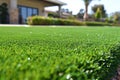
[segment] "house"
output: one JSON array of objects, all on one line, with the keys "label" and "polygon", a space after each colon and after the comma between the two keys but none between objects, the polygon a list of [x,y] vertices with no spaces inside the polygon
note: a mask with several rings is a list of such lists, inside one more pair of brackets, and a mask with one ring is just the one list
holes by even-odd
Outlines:
[{"label": "house", "polygon": [[60,11],[61,13],[61,6],[65,5],[65,3],[58,0],[0,0],[0,4],[5,3],[8,5],[9,20],[10,23],[13,24],[17,24],[23,22],[21,23],[25,23],[28,16],[38,15],[43,16],[47,16],[44,9],[46,8],[44,7],[58,6],[59,14],[60,17],[61,15]]},{"label": "house", "polygon": [[[61,9],[61,14],[62,16],[60,17],[64,18],[68,18],[73,17],[72,11],[69,11],[69,9]],[[59,11],[58,10],[58,12],[59,12]]]},{"label": "house", "polygon": [[[70,11],[67,9],[61,9],[60,14],[60,18],[69,19],[67,18],[73,17],[72,11]],[[59,17],[58,12],[59,14],[59,11],[55,11],[45,10],[46,15],[52,17],[58,18]]]}]

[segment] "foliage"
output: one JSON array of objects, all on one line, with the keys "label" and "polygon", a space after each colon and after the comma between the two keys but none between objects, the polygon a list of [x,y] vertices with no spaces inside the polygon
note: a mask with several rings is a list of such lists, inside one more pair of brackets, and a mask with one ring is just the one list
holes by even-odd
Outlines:
[{"label": "foliage", "polygon": [[103,22],[85,22],[84,24],[87,26],[113,26],[114,24],[107,23]]},{"label": "foliage", "polygon": [[84,3],[89,5],[92,1],[93,0],[83,0],[84,2]]},{"label": "foliage", "polygon": [[110,18],[113,22],[114,20],[114,23],[119,23],[120,21],[120,12],[115,12],[111,14]]},{"label": "foliage", "polygon": [[48,15],[48,17],[59,18],[59,15],[57,13],[49,12]]},{"label": "foliage", "polygon": [[102,13],[100,8],[98,8],[95,14],[95,18],[98,22],[100,19],[101,17],[102,19]]},{"label": "foliage", "polygon": [[52,80],[83,80],[109,80],[111,79],[107,79],[112,77],[112,75],[107,77],[104,75],[109,75],[109,69],[112,69],[118,67],[114,65],[117,65],[119,62],[119,58],[120,52],[117,51],[120,47],[118,46],[114,48],[113,46],[115,46],[120,40],[119,33],[120,35],[120,29],[118,28],[97,28],[99,27],[93,28],[83,28],[75,27],[77,28],[71,27],[61,27],[63,28],[57,27],[40,27],[20,28],[10,27],[12,28],[4,27],[4,28],[0,28],[0,79],[3,80]]},{"label": "foliage", "polygon": [[89,4],[94,0],[83,0],[84,2],[85,8],[85,12],[83,18],[86,22],[87,21],[89,17],[88,14],[88,8]]},{"label": "foliage", "polygon": [[73,15],[69,16],[68,15],[67,19],[74,20],[76,20],[76,17]]},{"label": "foliage", "polygon": [[65,19],[55,18],[48,18],[50,17],[47,18],[39,16],[32,16],[34,17],[29,17],[27,21],[29,23],[27,24],[34,25],[83,25],[83,23],[77,20],[76,20],[72,19],[74,20],[69,19]]},{"label": "foliage", "polygon": [[82,19],[83,19],[84,13],[84,9],[80,9],[80,10],[77,15],[77,18]]},{"label": "foliage", "polygon": [[120,12],[116,12],[113,16],[114,21],[117,22],[115,21],[120,21]]},{"label": "foliage", "polygon": [[83,0],[84,2],[85,8],[85,12],[83,18],[86,22],[88,19],[88,7],[91,2],[93,1],[91,0]]},{"label": "foliage", "polygon": [[9,21],[8,16],[9,18],[7,5],[6,3],[2,3],[0,6],[0,23],[4,24],[9,23]]},{"label": "foliage", "polygon": [[100,4],[96,5],[95,4],[92,8],[93,13],[94,11],[94,15],[97,11],[99,7],[100,10],[102,15],[101,14],[102,18],[108,17],[107,16],[106,11],[104,7],[104,5]]},{"label": "foliage", "polygon": [[109,23],[99,22],[82,22],[78,20],[72,19],[74,20],[69,19],[65,19],[55,18],[49,18],[38,16],[32,16],[34,17],[30,17],[27,19],[27,23],[30,25],[69,25],[73,26],[71,25],[80,26],[111,26],[113,25]]},{"label": "foliage", "polygon": [[108,17],[107,19],[106,17],[104,21],[107,23],[111,23],[110,24],[115,22],[112,20],[112,17]]}]

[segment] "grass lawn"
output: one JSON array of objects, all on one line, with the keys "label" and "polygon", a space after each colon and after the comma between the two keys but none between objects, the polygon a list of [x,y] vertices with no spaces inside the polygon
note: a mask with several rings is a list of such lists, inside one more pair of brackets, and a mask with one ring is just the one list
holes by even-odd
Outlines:
[{"label": "grass lawn", "polygon": [[118,65],[119,61],[120,49],[119,45],[120,39],[120,28],[114,27],[110,28],[110,27],[61,27],[25,27],[0,27],[0,80],[107,80],[112,77]]}]

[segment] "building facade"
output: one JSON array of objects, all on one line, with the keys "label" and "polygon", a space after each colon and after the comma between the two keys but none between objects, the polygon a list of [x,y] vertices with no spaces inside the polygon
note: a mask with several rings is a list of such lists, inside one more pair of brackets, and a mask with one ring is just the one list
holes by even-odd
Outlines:
[{"label": "building facade", "polygon": [[45,12],[45,8],[47,7],[54,6],[58,6],[59,14],[60,16],[61,14],[61,6],[66,4],[57,0],[0,0],[0,4],[5,3],[8,5],[9,20],[10,23],[13,24],[26,23],[26,21],[27,17],[36,15],[45,16],[47,17],[47,14]]}]

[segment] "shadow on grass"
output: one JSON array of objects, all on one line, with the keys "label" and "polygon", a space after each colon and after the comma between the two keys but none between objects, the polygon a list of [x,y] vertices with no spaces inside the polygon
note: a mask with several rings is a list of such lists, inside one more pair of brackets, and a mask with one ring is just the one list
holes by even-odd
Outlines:
[{"label": "shadow on grass", "polygon": [[[118,44],[111,49],[110,51],[111,55],[105,62],[107,64],[103,65],[103,67],[102,70],[103,68],[100,80],[113,80],[113,78],[114,77],[117,75],[117,70],[120,64],[120,59],[119,61],[120,57],[120,43]],[[119,79],[114,79],[114,80],[118,80]]]}]

